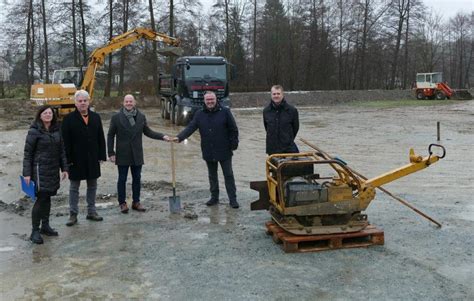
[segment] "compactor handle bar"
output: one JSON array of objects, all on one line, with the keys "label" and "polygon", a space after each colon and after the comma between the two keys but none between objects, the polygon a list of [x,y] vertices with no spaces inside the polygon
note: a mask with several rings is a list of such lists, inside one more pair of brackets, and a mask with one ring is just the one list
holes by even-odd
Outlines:
[{"label": "compactor handle bar", "polygon": [[446,150],[445,150],[444,146],[443,146],[439,144],[430,144],[429,147],[428,152],[429,150],[429,156],[431,157],[432,153],[433,154],[432,150],[431,150],[433,146],[435,146],[441,148],[443,152],[442,151],[442,156],[437,156],[441,159],[444,158],[446,154]]}]

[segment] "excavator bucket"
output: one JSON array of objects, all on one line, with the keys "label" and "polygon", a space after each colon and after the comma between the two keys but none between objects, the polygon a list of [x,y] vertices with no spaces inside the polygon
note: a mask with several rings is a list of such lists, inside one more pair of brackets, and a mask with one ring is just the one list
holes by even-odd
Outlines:
[{"label": "excavator bucket", "polygon": [[468,90],[454,90],[454,92],[450,99],[455,100],[469,100],[474,99]]},{"label": "excavator bucket", "polygon": [[183,49],[180,47],[164,47],[157,50],[159,54],[163,55],[164,56],[170,56],[170,57],[174,56],[178,57],[182,55],[183,53]]}]

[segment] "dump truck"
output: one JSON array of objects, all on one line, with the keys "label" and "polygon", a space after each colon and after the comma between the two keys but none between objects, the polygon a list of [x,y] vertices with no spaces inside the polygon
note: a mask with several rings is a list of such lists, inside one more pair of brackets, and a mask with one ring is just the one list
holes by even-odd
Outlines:
[{"label": "dump truck", "polygon": [[75,109],[74,96],[75,92],[79,89],[87,90],[92,100],[98,68],[104,64],[106,56],[140,39],[144,39],[162,42],[170,46],[159,50],[159,53],[166,56],[178,56],[182,54],[182,49],[179,48],[180,40],[162,33],[145,28],[136,28],[113,38],[105,45],[94,50],[90,55],[87,67],[75,67],[56,70],[53,75],[53,83],[38,83],[31,86],[31,98],[32,104],[38,106],[47,104],[52,106],[57,112],[59,119]]},{"label": "dump truck", "polygon": [[186,125],[192,118],[195,112],[204,106],[204,92],[208,90],[214,91],[221,106],[230,107],[231,103],[229,96],[229,78],[233,78],[235,73],[234,66],[227,61],[224,57],[216,56],[184,56],[177,59],[172,69],[172,74],[160,74],[159,79],[159,93],[161,96],[161,114],[162,118],[171,120],[171,123],[178,125]]},{"label": "dump truck", "polygon": [[449,87],[447,83],[442,80],[442,72],[436,72],[434,73],[417,73],[416,77],[415,92],[416,98],[420,100],[427,99],[435,99],[440,100],[449,99],[464,100],[468,100],[472,99],[472,95],[470,94],[468,90],[458,89],[453,89]]}]

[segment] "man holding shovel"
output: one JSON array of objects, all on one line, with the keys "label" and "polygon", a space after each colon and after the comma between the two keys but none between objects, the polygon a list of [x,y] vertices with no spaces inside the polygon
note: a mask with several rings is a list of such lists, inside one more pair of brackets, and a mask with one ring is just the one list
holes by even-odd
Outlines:
[{"label": "man holding shovel", "polygon": [[205,205],[212,206],[219,203],[219,186],[217,168],[220,163],[225,179],[225,184],[231,207],[237,209],[239,205],[236,199],[236,189],[232,166],[232,161],[233,151],[237,149],[239,141],[238,138],[238,129],[234,117],[228,108],[221,107],[217,101],[216,95],[214,91],[206,91],[204,95],[204,100],[205,104],[202,110],[196,112],[193,119],[186,128],[177,135],[172,141],[180,142],[193,134],[198,128],[201,136],[201,143],[202,157],[206,161],[210,186],[211,198]]},{"label": "man holding shovel", "polygon": [[[118,169],[118,180],[117,185],[119,206],[122,213],[128,213],[129,209],[126,202],[126,186],[128,171],[130,168],[132,177],[132,209],[141,212],[147,211],[140,202],[141,174],[142,167],[144,160],[142,138],[143,134],[151,139],[170,141],[169,136],[153,131],[148,127],[145,115],[136,108],[136,102],[134,96],[129,94],[124,97],[123,106],[112,118],[107,136],[107,146],[109,159],[117,165]],[[114,151],[114,145],[115,139],[117,143]]]}]

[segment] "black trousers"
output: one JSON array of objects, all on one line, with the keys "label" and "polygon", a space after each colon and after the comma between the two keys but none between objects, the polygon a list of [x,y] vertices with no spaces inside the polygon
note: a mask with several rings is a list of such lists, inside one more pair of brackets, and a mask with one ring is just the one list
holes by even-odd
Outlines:
[{"label": "black trousers", "polygon": [[232,166],[232,156],[230,159],[223,161],[206,161],[210,186],[211,198],[218,200],[219,198],[219,191],[218,170],[217,172],[218,166],[218,162],[221,166],[221,168],[224,175],[226,189],[229,201],[236,201],[236,189]]},{"label": "black trousers", "polygon": [[38,230],[40,226],[41,220],[45,224],[49,223],[49,219],[51,206],[51,194],[47,192],[41,192],[41,191],[37,193],[36,200],[33,206],[32,211],[32,227],[34,230]]}]

